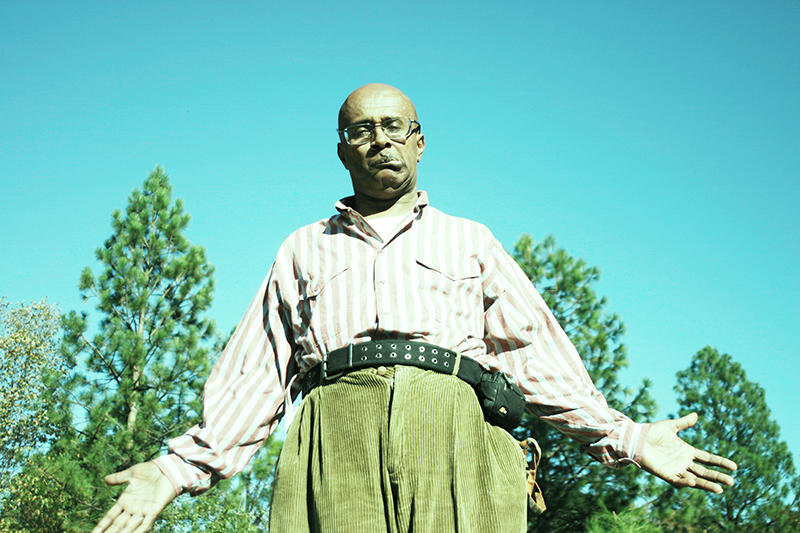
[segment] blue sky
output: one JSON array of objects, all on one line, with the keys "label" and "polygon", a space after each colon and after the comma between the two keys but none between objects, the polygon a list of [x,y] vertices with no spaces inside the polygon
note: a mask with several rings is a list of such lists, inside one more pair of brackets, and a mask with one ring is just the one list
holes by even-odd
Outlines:
[{"label": "blue sky", "polygon": [[800,1],[549,2],[289,3],[251,2],[31,2],[0,3],[0,277],[0,293],[13,302],[47,299],[64,310],[95,310],[81,302],[76,284],[83,265],[94,265],[93,252],[110,234],[110,216],[156,165],[163,165],[193,218],[188,237],[205,248],[216,269],[216,295],[211,315],[226,332],[239,320],[282,241],[293,229],[332,214],[335,200],[350,193],[349,179],[335,155],[337,109],[350,90],[376,80],[398,86],[415,101],[428,145],[419,170],[419,183],[440,210],[486,223],[509,251],[523,232],[540,239],[551,234],[572,254],[600,267],[604,275],[597,288],[627,325],[626,343],[632,364],[622,378],[632,386],[649,376],[663,416],[675,412],[675,373],[688,367],[693,354],[708,344],[733,356],[766,391],[768,404],[798,462],[797,398],[800,387],[800,29]]}]

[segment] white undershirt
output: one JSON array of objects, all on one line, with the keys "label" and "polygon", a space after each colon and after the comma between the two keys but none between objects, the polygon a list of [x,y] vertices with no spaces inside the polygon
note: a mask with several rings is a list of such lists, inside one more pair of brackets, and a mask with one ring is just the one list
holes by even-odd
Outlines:
[{"label": "white undershirt", "polygon": [[367,220],[369,224],[379,235],[383,241],[386,241],[391,235],[397,226],[406,215],[377,218],[371,218]]}]

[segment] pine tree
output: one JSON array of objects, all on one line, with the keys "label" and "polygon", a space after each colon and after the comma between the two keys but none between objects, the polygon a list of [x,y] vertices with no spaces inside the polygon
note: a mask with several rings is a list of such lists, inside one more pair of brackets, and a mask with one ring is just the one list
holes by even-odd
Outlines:
[{"label": "pine tree", "polygon": [[92,336],[87,333],[87,314],[69,313],[65,320],[65,350],[71,361],[85,370],[77,375],[74,388],[87,418],[81,433],[89,439],[102,438],[115,450],[113,462],[121,469],[152,458],[161,451],[167,438],[196,420],[201,410],[199,391],[209,370],[209,358],[216,340],[214,322],[204,316],[211,304],[213,289],[213,268],[207,261],[203,247],[191,245],[183,234],[191,218],[184,210],[181,198],[172,203],[172,185],[161,167],[154,170],[144,182],[142,190],[135,189],[130,196],[125,213],[114,211],[112,219],[113,234],[95,254],[103,269],[97,278],[88,266],[81,274],[79,287],[85,300],[95,299],[101,318],[97,333]]},{"label": "pine tree", "polygon": [[677,491],[670,487],[664,487],[655,507],[664,524],[674,531],[740,532],[800,532],[798,505],[800,484],[787,443],[780,440],[779,425],[771,419],[763,388],[748,380],[744,368],[730,356],[707,346],[694,356],[689,368],[678,373],[677,391],[681,415],[696,411],[704,423],[682,432],[683,439],[696,447],[714,451],[737,462],[736,485],[722,495],[710,495],[696,491]]},{"label": "pine tree", "polygon": [[[599,269],[571,256],[566,250],[558,248],[552,236],[537,244],[529,235],[523,235],[515,246],[514,257],[531,280],[579,352],[590,375],[598,388],[606,397],[610,406],[621,411],[636,421],[642,422],[651,418],[655,410],[655,403],[648,390],[649,382],[645,381],[636,391],[624,387],[617,376],[628,364],[625,346],[620,342],[625,329],[620,317],[606,312],[607,300],[595,293],[592,285],[600,279]],[[574,441],[527,413],[522,426],[516,433],[521,438],[533,435],[543,449],[538,478],[548,509],[545,513],[530,520],[529,532],[573,533],[585,530],[587,518],[601,507],[618,512],[631,505],[645,482],[641,472],[635,468],[611,469],[598,464]]]},{"label": "pine tree", "polygon": [[[180,198],[173,202],[170,180],[161,167],[149,174],[141,189],[133,189],[124,212],[112,212],[112,236],[94,253],[102,271],[96,276],[88,266],[81,274],[79,288],[85,301],[94,300],[100,319],[96,329],[91,330],[87,313],[70,312],[64,319],[63,350],[75,372],[52,403],[66,407],[52,415],[64,430],[48,455],[49,462],[60,466],[51,474],[71,495],[75,509],[70,511],[66,528],[80,530],[95,522],[113,503],[111,496],[116,490],[106,488],[101,480],[107,474],[153,458],[165,450],[166,441],[200,420],[202,385],[210,370],[210,360],[219,346],[214,323],[205,315],[211,304],[213,288],[213,267],[207,262],[204,249],[189,242],[184,234],[190,219]],[[73,472],[70,480],[63,477],[63,471]]]}]

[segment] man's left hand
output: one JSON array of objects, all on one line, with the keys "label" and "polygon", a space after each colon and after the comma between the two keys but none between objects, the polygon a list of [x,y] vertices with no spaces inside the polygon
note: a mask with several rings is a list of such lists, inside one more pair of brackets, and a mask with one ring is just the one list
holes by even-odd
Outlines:
[{"label": "man's left hand", "polygon": [[697,488],[715,493],[722,493],[723,489],[720,483],[730,486],[734,484],[733,478],[727,474],[706,468],[705,465],[735,470],[737,466],[733,461],[695,448],[678,437],[677,433],[694,425],[699,418],[695,412],[676,420],[664,420],[651,424],[646,439],[642,459],[642,468],[667,482],[676,488],[687,487]]}]

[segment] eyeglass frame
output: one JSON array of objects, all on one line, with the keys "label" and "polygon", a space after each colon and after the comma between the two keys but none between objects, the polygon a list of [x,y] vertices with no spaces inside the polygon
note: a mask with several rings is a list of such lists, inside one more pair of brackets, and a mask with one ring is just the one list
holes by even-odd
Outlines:
[{"label": "eyeglass frame", "polygon": [[[387,117],[387,118],[377,123],[367,121],[354,123],[341,129],[336,130],[343,142],[349,146],[361,146],[370,143],[374,141],[377,127],[383,128],[383,122],[399,118],[406,118],[409,122],[409,129],[403,138],[404,141],[409,138],[413,133],[417,132],[421,133],[421,124],[416,120],[412,119],[409,117]],[[371,129],[371,133],[366,141],[358,144],[351,144],[345,134],[345,130],[354,126],[369,126]],[[415,123],[417,127],[413,127]],[[395,140],[390,138],[390,140],[396,141]]]}]

